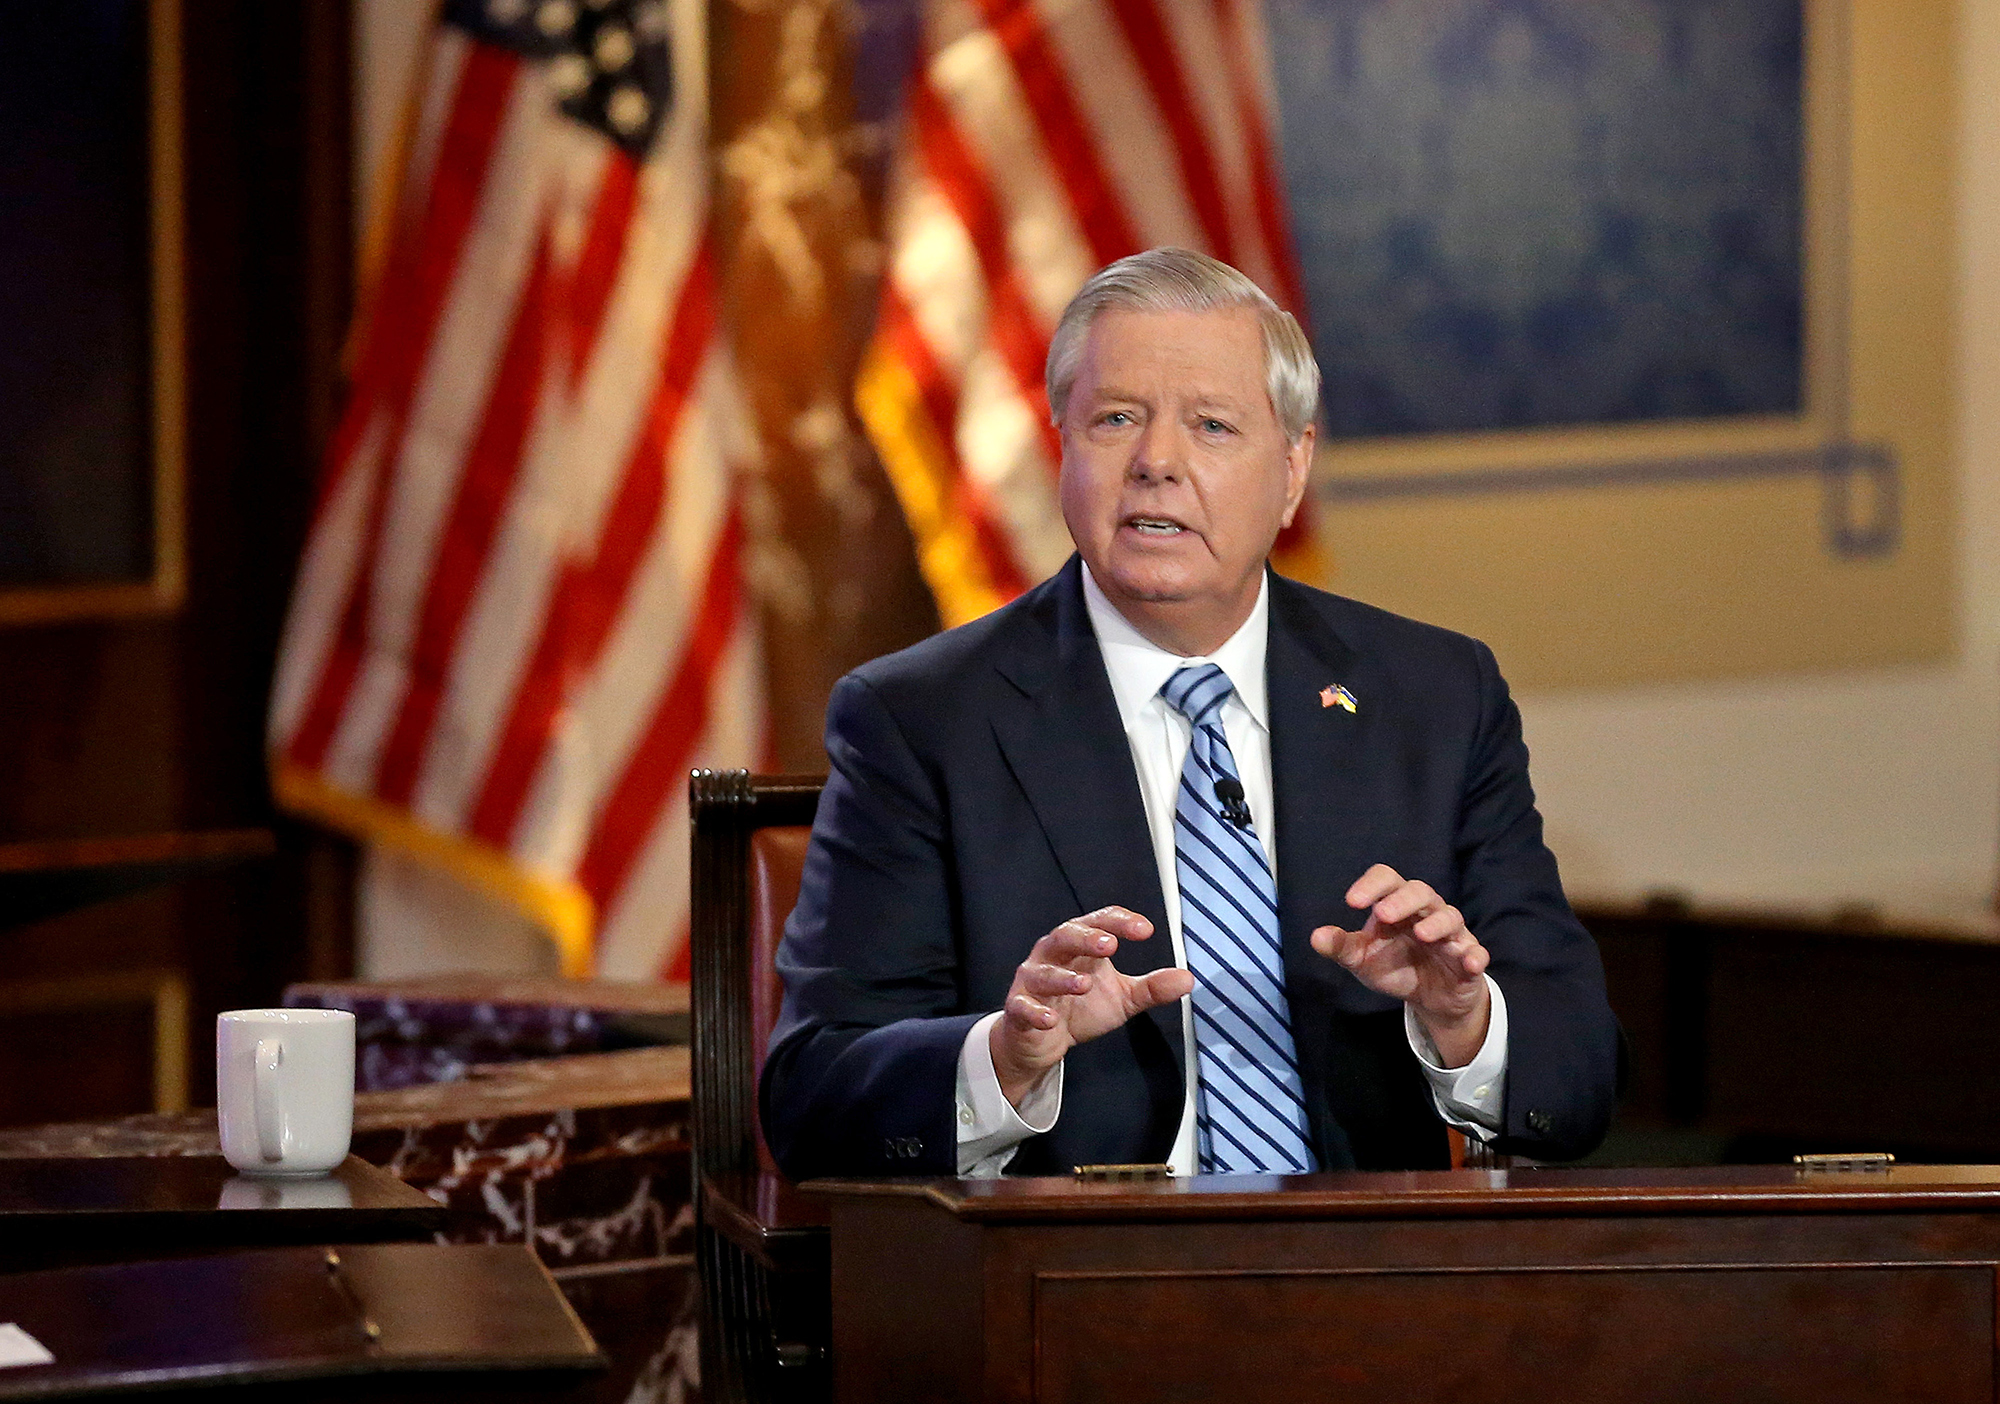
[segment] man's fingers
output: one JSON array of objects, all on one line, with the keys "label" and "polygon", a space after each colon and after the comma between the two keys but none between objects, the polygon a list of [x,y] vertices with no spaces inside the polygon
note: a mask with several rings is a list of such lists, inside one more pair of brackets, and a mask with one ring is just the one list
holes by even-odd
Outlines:
[{"label": "man's fingers", "polygon": [[1039,940],[1030,955],[1030,961],[1051,964],[1066,964],[1080,960],[1107,958],[1116,950],[1118,940],[1116,936],[1101,929],[1084,925],[1078,921],[1067,921]]},{"label": "man's fingers", "polygon": [[1134,978],[1129,987],[1134,1013],[1173,1002],[1191,993],[1196,983],[1192,974],[1184,969],[1169,967],[1153,971],[1144,977]]},{"label": "man's fingers", "polygon": [[1318,928],[1310,934],[1310,943],[1316,951],[1350,968],[1360,961],[1365,951],[1367,939],[1363,933],[1329,925]]},{"label": "man's fingers", "polygon": [[1456,908],[1446,905],[1424,917],[1412,929],[1412,934],[1420,940],[1429,943],[1446,941],[1465,931],[1463,916]]},{"label": "man's fingers", "polygon": [[1443,900],[1430,885],[1419,880],[1411,880],[1394,889],[1375,903],[1374,914],[1378,921],[1388,924],[1397,924],[1434,913],[1444,906]]},{"label": "man's fingers", "polygon": [[1449,939],[1440,942],[1431,948],[1432,954],[1449,974],[1461,981],[1475,980],[1485,971],[1490,961],[1490,954],[1471,932],[1462,930]]},{"label": "man's fingers", "polygon": [[1370,867],[1350,888],[1345,898],[1349,906],[1360,909],[1372,906],[1404,883],[1401,875],[1388,865],[1379,863]]},{"label": "man's fingers", "polygon": [[1483,974],[1490,961],[1490,952],[1467,932],[1461,945],[1454,944],[1454,953],[1458,960],[1460,968],[1467,979],[1473,979]]},{"label": "man's fingers", "polygon": [[1091,977],[1063,966],[1031,962],[1022,966],[1018,972],[1019,986],[1029,994],[1043,999],[1081,994],[1087,991],[1093,982]]},{"label": "man's fingers", "polygon": [[1080,917],[1072,919],[1073,923],[1096,928],[1123,939],[1144,940],[1153,935],[1153,925],[1147,918],[1120,906],[1113,905],[1101,908]]},{"label": "man's fingers", "polygon": [[1143,940],[1152,934],[1153,926],[1146,918],[1121,907],[1108,907],[1064,922],[1038,941],[1030,959],[1060,964],[1078,960],[1110,957],[1120,939]]},{"label": "man's fingers", "polygon": [[1034,1029],[1046,1031],[1056,1026],[1057,1017],[1053,1010],[1025,993],[1015,992],[1009,996],[1004,1006],[1004,1012],[1007,1019],[1019,1025]]}]

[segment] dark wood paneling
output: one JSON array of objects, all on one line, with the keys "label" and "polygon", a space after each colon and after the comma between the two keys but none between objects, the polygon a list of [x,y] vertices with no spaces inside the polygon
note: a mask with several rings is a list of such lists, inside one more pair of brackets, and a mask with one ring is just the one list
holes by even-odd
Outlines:
[{"label": "dark wood paneling", "polygon": [[63,1114],[80,1118],[115,1116],[151,1107],[154,1097],[155,1011],[152,1002],[126,997],[64,1004],[53,1010],[0,1010],[0,1048],[5,1050],[6,1076],[0,1079],[0,1126],[44,1120],[52,1101],[58,1099]]},{"label": "dark wood paneling", "polygon": [[[885,1202],[841,1202],[837,1212],[853,1214],[852,1252],[835,1253],[832,1271],[833,1340],[899,1343],[895,1350],[834,1359],[835,1398],[842,1404],[866,1404],[889,1400],[973,1400],[991,1396],[982,1377],[982,1353],[970,1345],[990,1338],[985,1312],[979,1231],[936,1215],[913,1217],[910,1205]],[[1031,1367],[1033,1352],[1025,1349],[1003,1366],[1024,1371]]]},{"label": "dark wood paneling", "polygon": [[[77,913],[0,934],[0,969],[8,979],[159,967],[185,973],[192,995],[189,1085],[200,1102],[212,1088],[212,1049],[200,1032],[219,1008],[275,1002],[288,979],[344,974],[351,948],[345,917],[352,858],[338,844],[276,820],[265,781],[262,737],[269,680],[318,460],[337,405],[339,344],[349,311],[349,5],[342,0],[300,6],[207,0],[184,5],[188,595],[171,618],[0,629],[0,842],[275,827],[278,854],[93,914]],[[4,1111],[11,1120],[51,1119],[90,1111],[148,1108],[83,1106],[61,1081],[27,1077],[23,1038],[0,1033],[0,1082],[24,1089]],[[150,1074],[106,1073],[106,1085],[151,1086]]]},{"label": "dark wood paneling", "polygon": [[180,679],[174,653],[175,628],[167,621],[0,629],[0,834],[0,841],[159,831],[175,827],[179,800]]},{"label": "dark wood paneling", "polygon": [[2000,1021],[1993,1017],[1990,994],[2000,976],[2000,948],[1880,938],[1748,931],[1716,942],[1712,966],[1708,1042],[1709,1118],[1717,1124],[1776,1136],[1845,1139],[1861,1149],[1903,1146],[1958,1147],[2000,1156],[2000,1100],[1967,1093],[1986,1082],[1985,1070],[2000,1066]]},{"label": "dark wood paneling", "polygon": [[1782,1159],[1797,1151],[1888,1151],[1917,1160],[2000,1160],[2000,1103],[1966,1094],[1983,1070],[2000,1061],[2000,1024],[1992,1020],[1988,993],[2000,980],[2000,942],[1828,918],[1662,908],[1654,913],[1583,911],[1604,958],[1609,996],[1629,1039],[1629,1078],[1619,1128],[1692,1133],[1720,1147],[1723,1157],[1748,1161]]},{"label": "dark wood paneling", "polygon": [[1250,1379],[1260,1400],[1317,1404],[1333,1396],[1352,1404],[1479,1400],[1539,1404],[1551,1397],[1608,1400],[1762,1397],[1765,1380],[1773,1398],[1859,1401],[1901,1397],[1986,1404],[1992,1397],[1993,1274],[1989,1268],[1727,1269],[1594,1275],[1585,1283],[1565,1272],[1231,1274],[1147,1278],[1141,1286],[1127,1277],[1042,1276],[1035,1287],[1038,1400],[1090,1404],[1118,1398],[1240,1400]]}]

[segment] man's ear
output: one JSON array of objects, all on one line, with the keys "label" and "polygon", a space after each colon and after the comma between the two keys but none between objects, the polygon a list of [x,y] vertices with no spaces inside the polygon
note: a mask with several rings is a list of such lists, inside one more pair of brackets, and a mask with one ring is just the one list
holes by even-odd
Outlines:
[{"label": "man's ear", "polygon": [[1316,439],[1316,426],[1309,423],[1296,441],[1289,446],[1285,454],[1287,482],[1286,504],[1281,520],[1281,527],[1290,527],[1309,483]]}]

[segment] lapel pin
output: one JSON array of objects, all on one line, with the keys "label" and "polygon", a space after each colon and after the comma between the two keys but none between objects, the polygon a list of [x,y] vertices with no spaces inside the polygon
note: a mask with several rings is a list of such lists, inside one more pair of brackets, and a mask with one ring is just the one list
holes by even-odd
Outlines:
[{"label": "lapel pin", "polygon": [[1318,697],[1323,708],[1339,707],[1352,714],[1358,714],[1357,702],[1353,695],[1345,686],[1336,684],[1322,689]]}]

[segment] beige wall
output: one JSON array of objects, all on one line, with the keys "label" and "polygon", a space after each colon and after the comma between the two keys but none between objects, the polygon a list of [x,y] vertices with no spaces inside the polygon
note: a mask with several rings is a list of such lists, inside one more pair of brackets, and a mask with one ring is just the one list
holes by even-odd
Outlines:
[{"label": "beige wall", "polygon": [[1805,677],[1531,694],[1521,699],[1549,834],[1573,890],[1622,893],[1674,886],[1699,897],[1810,902],[1871,901],[1890,906],[1974,908],[1991,896],[2000,849],[2000,415],[1994,401],[2000,382],[2000,0],[1962,0],[1959,13],[1956,310],[1958,362],[1953,477],[1958,494],[1957,660],[1947,663]]},{"label": "beige wall", "polygon": [[[1933,663],[1953,655],[1955,535],[1952,466],[1955,103],[1951,71],[1957,0],[1806,0],[1804,403],[1802,413],[1325,442],[1317,466],[1330,492],[1322,521],[1333,569],[1330,588],[1485,639],[1522,690],[1623,687]],[[1808,470],[1831,445],[1852,443],[1887,455],[1896,481],[1895,545],[1884,553],[1837,549],[1828,536],[1832,485]],[[1457,476],[1625,467],[1651,463],[1740,470],[1724,478],[1544,484],[1532,491],[1438,493],[1437,481]],[[1522,162],[1557,180],[1579,154],[1555,140]],[[1863,480],[1846,505],[1849,522],[1865,531],[1880,504]],[[1358,478],[1419,489],[1381,497],[1338,492]],[[1741,473],[1758,460],[1791,464],[1789,473]]]},{"label": "beige wall", "polygon": [[[1670,886],[1703,898],[1825,903],[1871,901],[1890,907],[1974,909],[1991,894],[2000,850],[2000,412],[1993,395],[2000,382],[2000,0],[1961,0],[1958,39],[1957,413],[1953,478],[1958,494],[1957,657],[1953,662],[1806,676],[1525,693],[1521,700],[1549,835],[1575,892],[1625,894]],[[362,0],[357,9],[359,190],[372,194],[372,168],[392,133],[429,0]]]}]

